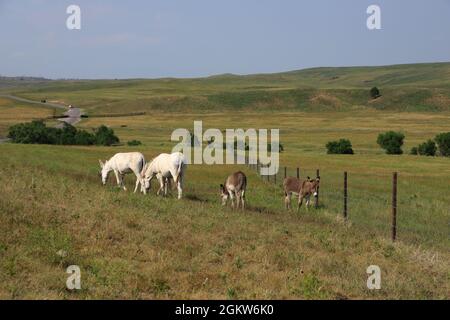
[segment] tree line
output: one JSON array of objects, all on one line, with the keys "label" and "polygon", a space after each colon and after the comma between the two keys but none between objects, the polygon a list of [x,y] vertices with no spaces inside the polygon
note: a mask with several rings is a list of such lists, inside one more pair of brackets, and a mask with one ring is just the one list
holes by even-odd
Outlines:
[{"label": "tree line", "polygon": [[[438,155],[447,157],[450,156],[450,131],[436,135],[433,139],[429,139],[410,150],[410,154],[413,155],[434,156]],[[405,136],[402,132],[388,131],[378,134],[377,143],[381,148],[385,150],[386,154],[396,155],[403,154],[402,147],[404,143]],[[331,141],[326,144],[327,152],[329,154],[354,154],[351,142],[347,139],[341,139],[337,141]]]},{"label": "tree line", "polygon": [[114,130],[103,125],[89,132],[85,130],[79,129],[65,122],[62,128],[47,127],[44,122],[40,120],[36,120],[28,123],[22,123],[14,125],[9,128],[8,137],[13,143],[32,144],[74,145],[97,145],[110,146],[120,142],[119,138],[114,134]]}]

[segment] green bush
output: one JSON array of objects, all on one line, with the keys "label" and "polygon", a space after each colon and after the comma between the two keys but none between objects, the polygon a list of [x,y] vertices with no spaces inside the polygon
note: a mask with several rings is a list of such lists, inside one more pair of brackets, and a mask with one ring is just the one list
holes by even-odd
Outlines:
[{"label": "green bush", "polygon": [[372,87],[374,88],[371,88],[370,93],[370,97],[371,95],[372,99],[375,99],[381,96],[379,89],[376,87]]},{"label": "green bush", "polygon": [[379,134],[379,135],[377,139],[377,143],[381,146],[380,147],[386,150],[386,154],[402,154],[403,152],[401,148],[403,144],[405,136],[404,134],[400,132],[389,131],[384,133]]},{"label": "green bush", "polygon": [[118,137],[114,135],[114,130],[103,125],[96,129],[95,132],[95,141],[97,145],[99,145],[110,146],[119,142],[119,138]]},{"label": "green bush", "polygon": [[129,146],[137,146],[142,145],[141,141],[137,140],[130,140],[132,141],[128,141],[127,144]]},{"label": "green bush", "polygon": [[412,149],[411,147],[410,154],[411,155],[417,155],[419,154],[418,149],[418,147],[413,147]]},{"label": "green bush", "polygon": [[346,139],[341,139],[338,141],[331,141],[326,144],[327,152],[329,154],[354,154],[350,140]]},{"label": "green bush", "polygon": [[420,155],[431,156],[435,156],[437,151],[436,143],[432,140],[431,139],[419,145],[417,149],[417,153]]},{"label": "green bush", "polygon": [[438,146],[439,150],[441,156],[446,156],[446,157],[450,156],[450,132],[445,132],[447,133],[442,133],[437,135],[435,138],[435,140]]},{"label": "green bush", "polygon": [[69,124],[64,123],[63,128],[46,127],[43,121],[33,121],[29,123],[22,123],[14,125],[9,128],[8,138],[10,138],[13,143],[34,144],[47,144],[70,145],[91,145],[95,144],[102,145],[110,145],[119,142],[119,140],[114,134],[113,130],[103,126],[95,131],[95,135],[84,130],[80,130]]},{"label": "green bush", "polygon": [[86,131],[82,130],[78,130],[74,138],[74,144],[79,145],[91,145],[95,144],[95,139],[94,135],[89,133]]}]

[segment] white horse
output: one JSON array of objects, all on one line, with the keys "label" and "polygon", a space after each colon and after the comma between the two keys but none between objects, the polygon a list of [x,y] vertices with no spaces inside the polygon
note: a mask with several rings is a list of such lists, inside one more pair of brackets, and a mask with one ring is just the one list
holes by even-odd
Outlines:
[{"label": "white horse", "polygon": [[142,187],[142,181],[141,174],[143,169],[145,165],[145,159],[142,153],[136,152],[131,152],[129,153],[118,153],[104,163],[100,159],[99,161],[101,168],[101,176],[103,185],[105,185],[110,171],[114,171],[117,181],[118,186],[123,188],[126,192],[126,189],[123,179],[125,174],[133,172],[136,176],[136,184],[134,192],[136,192],[140,183]]},{"label": "white horse", "polygon": [[178,152],[172,154],[162,153],[145,166],[142,176],[143,184],[140,186],[145,195],[150,188],[151,180],[156,176],[160,183],[160,188],[157,193],[158,195],[164,188],[165,196],[167,193],[167,184],[169,179],[173,178],[178,190],[178,199],[181,199],[182,193],[182,188],[184,173],[186,169],[187,163],[186,159],[182,153]]}]

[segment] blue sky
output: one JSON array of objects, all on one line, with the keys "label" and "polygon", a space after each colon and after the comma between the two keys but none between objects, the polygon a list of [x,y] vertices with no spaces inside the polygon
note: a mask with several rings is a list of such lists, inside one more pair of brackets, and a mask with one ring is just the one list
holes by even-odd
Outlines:
[{"label": "blue sky", "polygon": [[[193,77],[224,73],[242,74],[283,71],[322,66],[382,65],[404,63],[450,61],[450,0],[316,0],[312,1],[288,0],[178,0],[119,1],[107,0],[0,0],[0,75],[28,75],[55,78],[76,78]],[[366,8],[374,3],[381,7],[382,30],[369,31],[366,26]],[[66,25],[66,9],[71,3],[81,6],[81,30],[67,30]]]}]

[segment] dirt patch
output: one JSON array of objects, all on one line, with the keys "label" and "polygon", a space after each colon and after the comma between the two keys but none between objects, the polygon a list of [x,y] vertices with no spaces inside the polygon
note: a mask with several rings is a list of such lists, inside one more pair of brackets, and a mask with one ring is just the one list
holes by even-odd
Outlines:
[{"label": "dirt patch", "polygon": [[323,93],[319,93],[314,95],[310,98],[310,103],[313,105],[317,106],[321,106],[330,107],[334,109],[340,109],[343,105],[342,101],[338,98],[329,94]]}]

